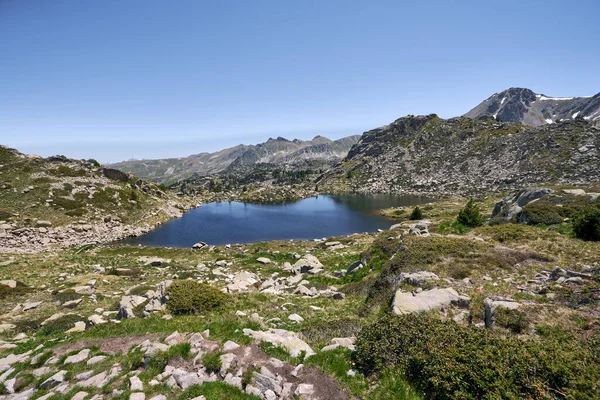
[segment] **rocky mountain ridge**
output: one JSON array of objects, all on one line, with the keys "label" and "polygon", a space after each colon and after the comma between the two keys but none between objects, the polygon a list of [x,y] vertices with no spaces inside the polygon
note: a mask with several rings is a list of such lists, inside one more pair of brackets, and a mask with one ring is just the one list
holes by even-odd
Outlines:
[{"label": "rocky mountain ridge", "polygon": [[222,172],[229,168],[235,168],[251,166],[257,164],[292,165],[312,160],[333,161],[341,160],[352,146],[359,139],[360,135],[353,135],[333,141],[319,135],[309,141],[305,141],[297,139],[290,140],[280,137],[275,139],[271,138],[265,142],[255,145],[239,145],[213,153],[202,153],[181,158],[126,161],[110,165],[112,167],[128,172],[145,179],[163,183],[170,183],[187,178],[193,175],[210,175]]},{"label": "rocky mountain ridge", "polygon": [[600,146],[600,128],[584,118],[534,127],[513,123],[496,122],[493,118],[474,119],[462,117],[445,120],[432,113],[427,116],[410,116],[398,119],[389,125],[366,132],[341,163],[321,176],[317,182],[321,191],[338,191],[441,194],[479,194],[525,186],[549,183],[566,185],[587,184],[600,180],[600,159],[598,153]]},{"label": "rocky mountain ridge", "polygon": [[553,123],[580,118],[590,121],[600,121],[600,93],[587,97],[553,97],[542,94],[538,94],[529,89],[523,88],[510,88],[491,96],[468,112],[463,116],[473,118],[489,116],[501,122],[513,122],[533,126],[540,126]]}]

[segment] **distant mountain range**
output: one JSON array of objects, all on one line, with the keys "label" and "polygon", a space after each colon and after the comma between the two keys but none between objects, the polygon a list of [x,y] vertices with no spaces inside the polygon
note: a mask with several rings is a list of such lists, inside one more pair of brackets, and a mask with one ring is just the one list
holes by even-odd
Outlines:
[{"label": "distant mountain range", "polygon": [[290,140],[280,137],[255,145],[240,145],[212,153],[202,153],[180,158],[145,160],[134,160],[111,164],[110,167],[131,173],[141,178],[158,182],[170,183],[187,178],[195,174],[204,175],[221,173],[228,169],[244,167],[262,163],[280,165],[292,165],[310,160],[338,161],[344,158],[350,149],[359,139],[361,135],[353,135],[333,141],[319,135],[308,141],[296,139]]},{"label": "distant mountain range", "polygon": [[538,94],[529,89],[521,88],[511,88],[493,95],[468,112],[463,116],[473,118],[490,116],[501,122],[515,122],[531,126],[538,126],[578,118],[594,121],[600,120],[600,93],[590,97],[553,97],[542,94]]},{"label": "distant mountain range", "polygon": [[[240,145],[212,153],[202,153],[182,158],[124,161],[109,166],[155,182],[171,183],[197,175],[207,175],[227,173],[252,172],[255,165],[278,166],[299,166],[317,162],[323,170],[334,167],[338,174],[349,165],[335,165],[343,159],[347,162],[357,159],[356,155],[368,156],[372,168],[383,173],[381,178],[392,179],[392,175],[387,175],[387,164],[394,165],[400,161],[394,157],[400,157],[408,172],[421,169],[410,165],[411,161],[406,155],[410,155],[417,144],[427,147],[429,152],[438,154],[442,157],[454,158],[456,154],[443,155],[449,150],[441,148],[443,140],[427,141],[432,132],[422,131],[417,136],[418,142],[411,145],[405,155],[397,154],[387,160],[388,151],[412,138],[411,125],[421,125],[423,119],[408,119],[402,118],[390,125],[365,132],[362,136],[356,135],[333,141],[319,135],[309,141],[289,140],[280,137],[255,145]],[[493,119],[497,122],[515,123],[531,127],[544,127],[570,121],[588,122],[587,132],[596,138],[582,140],[580,146],[597,146],[597,130],[590,130],[592,126],[600,124],[600,93],[590,97],[553,97],[537,93],[525,88],[511,88],[493,95],[462,116],[473,119]],[[484,136],[490,134],[494,138],[515,146],[500,149],[507,159],[513,160],[511,168],[515,172],[522,168],[528,169],[535,162],[531,158],[527,168],[516,162],[521,150],[518,146],[527,144],[530,151],[528,157],[534,157],[534,152],[543,149],[534,143],[515,141],[513,137],[499,134],[507,129],[521,135],[526,132],[531,135],[559,137],[572,128],[567,124],[559,128],[533,131],[522,126],[498,127],[487,124],[474,124],[471,129],[477,129],[476,136],[483,135],[477,141],[491,142]],[[425,119],[434,121],[424,125],[444,132],[444,126],[451,127],[449,133],[459,144],[461,135],[466,135],[461,128],[469,124],[460,119],[451,119],[444,123],[438,117]],[[440,163],[442,177],[437,175],[428,182],[433,183],[450,177]],[[484,152],[491,149],[484,147],[475,149],[461,148],[459,152],[468,151]],[[412,182],[422,182],[421,177],[414,175]],[[385,191],[385,187],[376,187],[374,191]],[[386,165],[375,165],[385,158]],[[482,159],[488,156],[483,154],[477,158]],[[389,145],[398,140],[398,145]],[[394,168],[401,174],[402,169]],[[493,159],[485,159],[489,163]]]}]

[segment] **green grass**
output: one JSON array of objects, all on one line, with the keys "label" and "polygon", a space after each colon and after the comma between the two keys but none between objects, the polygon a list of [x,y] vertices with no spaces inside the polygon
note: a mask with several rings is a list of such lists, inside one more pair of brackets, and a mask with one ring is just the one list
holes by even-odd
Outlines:
[{"label": "green grass", "polygon": [[310,357],[304,361],[305,366],[316,366],[328,375],[334,376],[337,381],[341,385],[354,395],[362,398],[369,389],[369,382],[362,374],[358,373],[354,376],[347,375],[347,372],[356,368],[351,360],[351,351],[339,348],[331,351],[319,353]]},{"label": "green grass", "polygon": [[207,353],[202,356],[202,364],[209,373],[217,373],[221,369],[222,363],[220,358],[223,353],[221,352],[213,352],[211,353]]},{"label": "green grass", "polygon": [[247,394],[237,388],[221,382],[208,382],[201,385],[193,385],[186,389],[178,398],[180,400],[185,400],[194,398],[203,395],[205,396],[207,400],[260,400],[260,398],[252,395]]}]

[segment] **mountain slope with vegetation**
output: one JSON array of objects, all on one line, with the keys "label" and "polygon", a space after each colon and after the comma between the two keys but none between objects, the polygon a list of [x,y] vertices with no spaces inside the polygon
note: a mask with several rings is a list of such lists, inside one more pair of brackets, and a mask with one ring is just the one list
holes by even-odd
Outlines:
[{"label": "mountain slope with vegetation", "polygon": [[115,169],[102,168],[95,160],[75,160],[60,156],[44,158],[20,153],[16,150],[0,146],[0,222],[0,249],[7,250],[17,248],[29,251],[44,247],[50,248],[56,245],[68,245],[99,240],[112,240],[146,231],[155,225],[181,214],[182,210],[191,206],[189,199],[181,199],[154,184],[143,181]]},{"label": "mountain slope with vegetation", "polygon": [[352,148],[344,161],[317,179],[320,190],[334,192],[338,191],[442,194],[469,194],[508,190],[522,186],[542,184],[579,185],[598,181],[600,177],[600,128],[582,118],[536,127],[506,122],[498,122],[491,118],[474,119],[461,117],[444,120],[433,114],[426,116],[409,116],[398,119],[389,125],[366,132]]}]

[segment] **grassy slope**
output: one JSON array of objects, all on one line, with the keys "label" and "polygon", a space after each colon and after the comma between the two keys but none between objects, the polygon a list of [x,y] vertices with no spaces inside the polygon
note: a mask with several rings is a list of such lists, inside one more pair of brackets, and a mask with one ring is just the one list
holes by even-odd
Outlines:
[{"label": "grassy slope", "polygon": [[149,193],[144,192],[135,183],[135,178],[128,182],[121,182],[105,178],[97,165],[77,160],[52,161],[45,159],[27,157],[13,150],[0,147],[0,186],[4,185],[6,189],[0,189],[0,210],[14,216],[14,220],[23,222],[26,218],[50,221],[55,226],[68,224],[80,220],[99,221],[108,215],[119,218],[125,223],[131,224],[143,220],[147,222],[156,222],[165,216],[154,215],[159,208],[165,206],[172,195],[163,193],[156,185],[148,185]]}]

